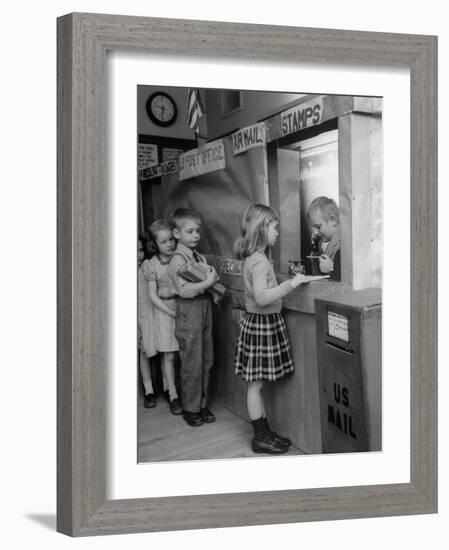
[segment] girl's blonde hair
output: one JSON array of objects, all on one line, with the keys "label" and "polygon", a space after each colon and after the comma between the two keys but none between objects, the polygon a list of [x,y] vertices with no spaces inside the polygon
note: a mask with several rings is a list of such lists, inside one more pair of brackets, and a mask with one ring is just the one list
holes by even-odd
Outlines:
[{"label": "girl's blonde hair", "polygon": [[265,205],[256,203],[248,207],[243,216],[241,227],[241,235],[236,241],[234,245],[234,251],[238,259],[243,260],[255,252],[259,250],[265,251],[268,245],[267,235],[268,227],[271,222],[279,222],[279,215],[270,207]]},{"label": "girl's blonde hair", "polygon": [[157,219],[152,223],[148,229],[149,241],[152,251],[159,252],[157,244],[157,234],[162,230],[167,230],[172,232],[172,226],[168,220],[162,219]]}]

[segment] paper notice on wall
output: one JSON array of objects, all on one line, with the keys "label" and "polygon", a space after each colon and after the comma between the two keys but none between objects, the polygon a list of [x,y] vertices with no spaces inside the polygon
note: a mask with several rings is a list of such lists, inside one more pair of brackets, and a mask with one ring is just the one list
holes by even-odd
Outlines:
[{"label": "paper notice on wall", "polygon": [[163,148],[162,151],[162,161],[165,162],[176,159],[184,152],[183,149],[169,148]]},{"label": "paper notice on wall", "polygon": [[138,143],[138,171],[142,170],[158,164],[158,156],[157,145],[144,143]]},{"label": "paper notice on wall", "polygon": [[224,169],[226,165],[225,160],[224,144],[222,140],[216,140],[199,148],[191,150],[179,156],[179,179],[183,180],[218,170]]},{"label": "paper notice on wall", "polygon": [[287,135],[296,132],[305,128],[320,124],[323,117],[323,98],[322,96],[300,104],[285,111],[280,114],[282,135]]},{"label": "paper notice on wall", "polygon": [[265,133],[265,125],[264,122],[243,128],[232,134],[233,155],[235,156],[248,150],[258,147],[264,146],[266,142]]}]

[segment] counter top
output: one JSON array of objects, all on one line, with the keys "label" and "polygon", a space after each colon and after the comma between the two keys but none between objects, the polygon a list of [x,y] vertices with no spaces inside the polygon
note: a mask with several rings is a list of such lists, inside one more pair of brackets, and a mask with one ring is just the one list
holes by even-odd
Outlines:
[{"label": "counter top", "polygon": [[[325,280],[312,281],[306,284],[300,285],[289,294],[283,298],[283,302],[284,308],[304,313],[315,314],[314,300],[317,298],[328,298],[350,289],[349,285],[341,282]],[[243,282],[240,275],[221,274],[220,281],[227,287],[229,293],[232,297],[233,303],[235,307],[244,307]],[[288,275],[284,274],[275,274],[279,284],[289,279]]]}]

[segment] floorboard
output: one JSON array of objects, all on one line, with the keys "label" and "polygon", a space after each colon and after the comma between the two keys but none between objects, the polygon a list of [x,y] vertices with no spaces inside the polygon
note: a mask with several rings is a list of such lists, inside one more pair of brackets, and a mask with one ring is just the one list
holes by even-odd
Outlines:
[{"label": "floorboard", "polygon": [[[265,456],[254,454],[251,448],[252,429],[250,423],[245,421],[217,403],[212,403],[210,408],[217,418],[216,422],[195,427],[188,426],[181,416],[175,416],[170,413],[168,404],[163,398],[159,396],[156,408],[148,409],[143,408],[143,397],[138,400],[138,462],[185,461],[204,459],[220,459]],[[301,450],[292,446],[284,456],[306,454]]]}]

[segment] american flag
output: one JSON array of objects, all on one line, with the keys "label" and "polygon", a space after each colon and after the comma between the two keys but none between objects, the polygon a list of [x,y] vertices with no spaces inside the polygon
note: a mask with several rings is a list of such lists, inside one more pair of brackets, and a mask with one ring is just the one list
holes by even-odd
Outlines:
[{"label": "american flag", "polygon": [[201,100],[200,94],[198,89],[190,88],[188,92],[188,125],[198,133],[199,133],[199,119],[205,114],[205,110]]}]

